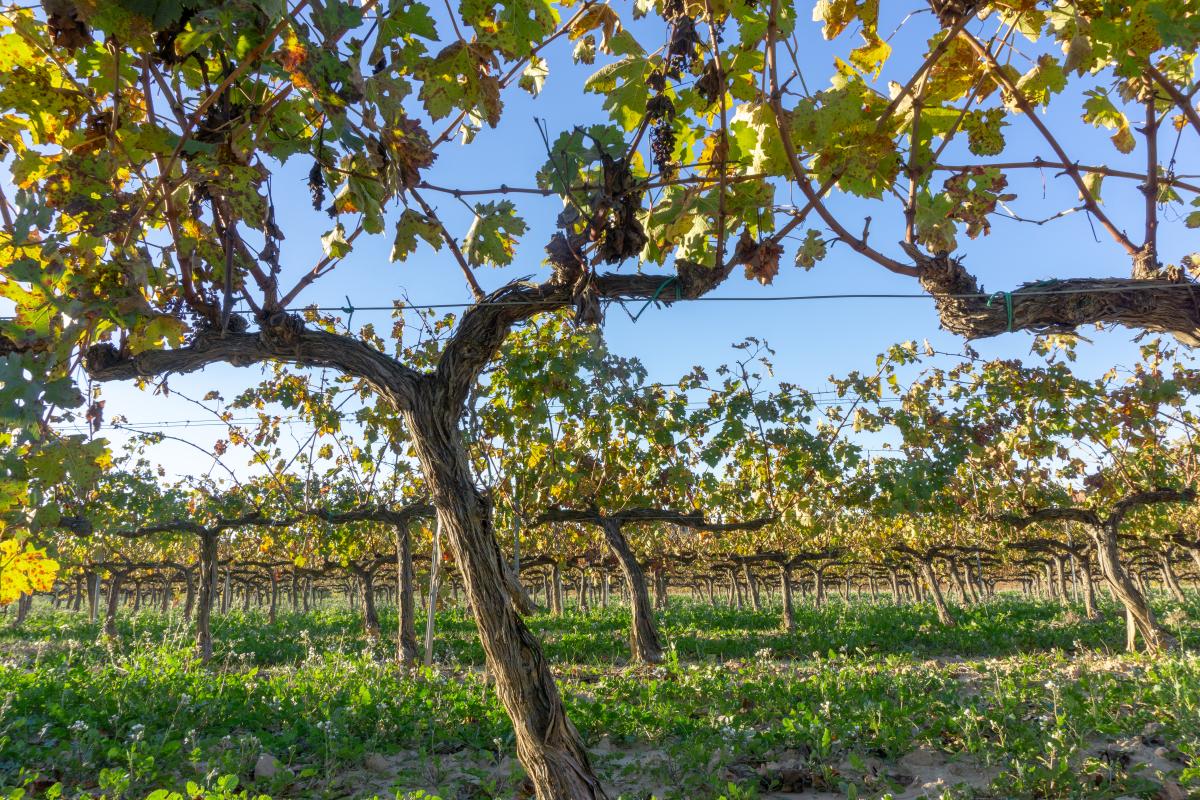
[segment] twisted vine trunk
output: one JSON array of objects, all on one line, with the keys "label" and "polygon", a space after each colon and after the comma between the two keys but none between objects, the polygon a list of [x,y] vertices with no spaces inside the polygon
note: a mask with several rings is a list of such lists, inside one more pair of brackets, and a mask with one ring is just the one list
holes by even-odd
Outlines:
[{"label": "twisted vine trunk", "polygon": [[230,610],[232,601],[232,563],[227,566],[224,574],[223,585],[220,594],[220,612],[223,616],[228,614]]},{"label": "twisted vine trunk", "polygon": [[579,733],[566,716],[558,690],[540,646],[510,601],[504,559],[494,534],[490,503],[473,483],[466,449],[456,426],[458,407],[437,396],[437,384],[426,381],[419,384],[420,397],[403,413],[442,528],[454,556],[474,615],[490,672],[495,676],[497,693],[513,723],[518,755],[533,784],[538,800],[583,800],[606,797],[595,775]]},{"label": "twisted vine trunk", "polygon": [[556,616],[562,616],[564,612],[564,605],[563,588],[561,570],[561,566],[557,561],[552,564],[551,578],[552,582],[551,589],[552,593],[551,602],[552,613]]},{"label": "twisted vine trunk", "polygon": [[968,592],[966,585],[960,573],[958,564],[955,559],[948,559],[947,562],[950,575],[953,581],[961,603],[965,605],[969,601]]},{"label": "twisted vine trunk", "polygon": [[660,663],[663,658],[663,647],[655,625],[652,606],[644,574],[624,536],[619,522],[611,519],[603,519],[601,525],[607,547],[616,559],[624,577],[631,597],[631,622],[630,643],[632,660],[647,663]]},{"label": "twisted vine trunk", "polygon": [[790,633],[795,631],[796,627],[793,602],[793,597],[791,579],[791,567],[784,563],[781,567],[781,588],[783,607],[783,624],[784,630]]},{"label": "twisted vine trunk", "polygon": [[824,606],[827,598],[824,575],[824,569],[816,569],[814,572],[814,599],[816,607],[820,608]]},{"label": "twisted vine trunk", "polygon": [[588,577],[585,569],[581,568],[579,574],[577,585],[578,605],[581,611],[588,611],[590,606],[588,596]]},{"label": "twisted vine trunk", "polygon": [[398,582],[397,586],[398,630],[397,659],[401,665],[415,665],[420,658],[415,628],[414,586],[415,582],[409,525],[406,523],[397,527],[397,566]]},{"label": "twisted vine trunk", "polygon": [[1055,557],[1055,561],[1057,577],[1060,585],[1064,601],[1078,600],[1077,593],[1077,588],[1074,584],[1073,580],[1069,580],[1069,574],[1067,568],[1067,556],[1058,553]]},{"label": "twisted vine trunk", "polygon": [[269,623],[273,624],[277,621],[277,617],[279,593],[279,580],[274,570],[271,570],[269,574],[271,584],[268,615],[268,619]]},{"label": "twisted vine trunk", "polygon": [[1173,599],[1179,603],[1186,603],[1186,598],[1171,561],[1171,553],[1164,549],[1159,555],[1160,566],[1163,576],[1164,581]]},{"label": "twisted vine trunk", "polygon": [[1090,621],[1099,618],[1099,613],[1096,604],[1095,585],[1091,575],[1091,569],[1085,558],[1079,571],[1080,579],[1082,586],[1083,601],[1085,610],[1085,615]]},{"label": "twisted vine trunk", "polygon": [[363,605],[364,615],[364,632],[368,641],[377,641],[381,634],[381,630],[374,595],[374,571],[369,569],[365,569],[358,572],[360,594]]},{"label": "twisted vine trunk", "polygon": [[1125,606],[1127,618],[1142,636],[1149,651],[1154,652],[1178,649],[1178,641],[1159,624],[1153,611],[1145,597],[1139,590],[1120,561],[1117,543],[1117,526],[1114,521],[1093,530],[1101,574],[1107,581],[1114,595]]},{"label": "twisted vine trunk", "polygon": [[117,636],[116,621],[120,598],[120,593],[125,576],[123,573],[114,572],[110,580],[105,617],[103,628],[103,635],[111,638]]},{"label": "twisted vine trunk", "polygon": [[928,588],[935,607],[938,619],[941,624],[948,627],[953,627],[956,623],[947,606],[933,567],[932,560],[928,559],[919,559],[918,563],[921,574]]},{"label": "twisted vine trunk", "polygon": [[196,652],[199,659],[205,663],[211,660],[213,653],[213,644],[211,630],[211,619],[216,598],[218,578],[218,537],[212,533],[201,534],[201,547],[198,567],[200,574],[196,621]]},{"label": "twisted vine trunk", "polygon": [[195,608],[196,594],[195,580],[190,571],[183,571],[183,577],[185,584],[185,598],[183,615],[184,621],[190,621]]},{"label": "twisted vine trunk", "polygon": [[87,587],[89,610],[89,623],[94,625],[97,620],[100,592],[100,587],[101,577],[98,571],[93,573],[89,573]]},{"label": "twisted vine trunk", "polygon": [[743,570],[743,575],[747,584],[753,610],[757,612],[762,610],[762,607],[759,590],[755,576],[748,562],[743,562],[742,566]]},{"label": "twisted vine trunk", "polygon": [[654,610],[664,610],[668,604],[667,594],[668,590],[668,585],[664,569],[660,566],[653,570],[652,575],[652,579],[654,590]]}]

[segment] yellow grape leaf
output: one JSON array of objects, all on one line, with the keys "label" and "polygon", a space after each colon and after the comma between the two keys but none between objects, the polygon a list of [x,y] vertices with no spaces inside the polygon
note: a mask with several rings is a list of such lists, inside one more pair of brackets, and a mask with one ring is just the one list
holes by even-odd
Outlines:
[{"label": "yellow grape leaf", "polygon": [[6,605],[14,601],[24,594],[42,591],[49,591],[52,587],[60,565],[46,556],[44,550],[39,550],[27,545],[23,549],[18,541],[10,540],[0,541],[0,605]]}]

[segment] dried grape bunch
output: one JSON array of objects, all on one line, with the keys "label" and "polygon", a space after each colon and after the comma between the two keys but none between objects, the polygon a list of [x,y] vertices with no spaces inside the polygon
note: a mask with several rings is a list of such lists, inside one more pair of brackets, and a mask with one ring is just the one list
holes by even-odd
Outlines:
[{"label": "dried grape bunch", "polygon": [[648,240],[641,222],[638,218],[645,190],[639,186],[630,169],[629,163],[625,158],[615,159],[602,154],[603,184],[602,192],[596,203],[596,209],[606,209],[602,222],[597,221],[599,243],[598,256],[607,263],[613,264],[638,255]]}]

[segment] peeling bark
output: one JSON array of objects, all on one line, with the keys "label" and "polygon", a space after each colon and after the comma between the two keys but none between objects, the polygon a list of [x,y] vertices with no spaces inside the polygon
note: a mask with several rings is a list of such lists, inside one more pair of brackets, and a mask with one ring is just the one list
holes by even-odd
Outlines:
[{"label": "peeling bark", "polygon": [[1145,642],[1148,650],[1153,652],[1178,649],[1178,641],[1161,626],[1145,597],[1138,589],[1121,563],[1117,546],[1117,520],[1111,520],[1098,529],[1093,529],[1101,572],[1116,597],[1125,607],[1127,613]]},{"label": "peeling bark", "polygon": [[959,261],[945,257],[930,258],[914,251],[910,252],[920,267],[919,282],[933,297],[943,328],[970,339],[992,337],[1016,330],[1069,333],[1084,325],[1100,323],[1170,334],[1187,346],[1200,347],[1200,287],[1189,280],[1090,279],[1086,278],[1045,281],[1024,284],[1007,293],[987,294]]},{"label": "peeling bark", "polygon": [[[414,448],[434,500],[440,524],[455,557],[478,628],[491,673],[495,676],[497,694],[513,722],[519,758],[534,785],[538,800],[605,797],[578,732],[566,716],[558,690],[540,646],[511,603],[507,590],[506,565],[494,533],[490,504],[473,483],[466,449],[457,426],[457,406],[430,398],[404,413],[405,421],[413,436]],[[437,384],[421,387],[426,391],[437,391]]]}]

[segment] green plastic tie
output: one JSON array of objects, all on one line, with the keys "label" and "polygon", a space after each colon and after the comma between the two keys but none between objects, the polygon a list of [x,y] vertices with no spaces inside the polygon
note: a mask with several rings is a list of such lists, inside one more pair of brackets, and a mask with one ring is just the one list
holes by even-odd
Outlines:
[{"label": "green plastic tie", "polygon": [[656,302],[662,293],[670,284],[675,283],[675,300],[682,300],[681,288],[676,276],[668,276],[659,286],[654,292],[651,297],[636,314],[632,316],[632,320],[636,322],[648,307]]},{"label": "green plastic tie", "polygon": [[1012,292],[1004,291],[1006,292],[997,292],[990,296],[987,301],[986,306],[990,308],[996,297],[1002,295],[1004,299],[1007,317],[1007,328],[1008,332],[1014,332],[1014,322]]},{"label": "green plastic tie", "polygon": [[346,301],[346,306],[341,309],[341,311],[347,314],[346,326],[349,331],[351,328],[351,323],[353,315],[356,310],[347,294],[345,297]]}]

